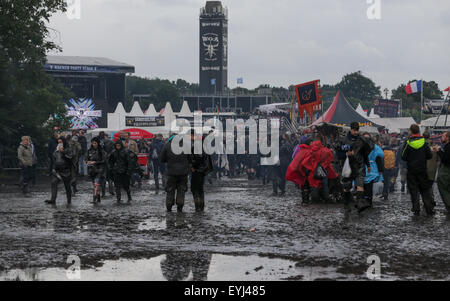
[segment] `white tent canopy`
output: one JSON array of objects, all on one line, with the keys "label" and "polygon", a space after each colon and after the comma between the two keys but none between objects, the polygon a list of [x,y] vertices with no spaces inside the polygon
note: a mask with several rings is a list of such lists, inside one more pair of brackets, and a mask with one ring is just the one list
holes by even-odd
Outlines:
[{"label": "white tent canopy", "polygon": [[274,112],[286,112],[283,109],[290,105],[290,103],[275,103],[271,104],[260,105],[257,109],[261,112],[265,112],[269,113]]},{"label": "white tent canopy", "polygon": [[[436,126],[439,127],[449,127],[450,129],[450,115],[447,115],[447,125],[446,123],[445,125],[446,115],[441,115]],[[434,127],[436,123],[437,117],[437,116],[422,121],[421,126],[426,127]]]},{"label": "white tent canopy", "polygon": [[356,109],[356,112],[360,114],[362,116],[366,118],[367,118],[367,114],[368,113],[364,112],[364,110],[360,103],[359,103]]},{"label": "white tent canopy", "polygon": [[144,116],[144,114],[138,102],[136,101],[134,102],[131,112],[127,115],[134,116]]},{"label": "white tent canopy", "polygon": [[401,132],[409,129],[412,124],[416,124],[415,120],[411,117],[402,117],[398,118],[371,118],[371,122],[372,121],[377,124],[384,126],[385,128],[389,130],[389,133],[401,133]]},{"label": "white tent canopy", "polygon": [[146,116],[156,117],[160,115],[159,114],[156,110],[153,103],[151,103],[148,108],[146,112],[145,113]]}]

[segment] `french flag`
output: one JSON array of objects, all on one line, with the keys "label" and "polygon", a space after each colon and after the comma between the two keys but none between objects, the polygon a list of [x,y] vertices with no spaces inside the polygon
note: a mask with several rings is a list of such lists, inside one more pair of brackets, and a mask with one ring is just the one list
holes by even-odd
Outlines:
[{"label": "french flag", "polygon": [[422,80],[418,81],[416,81],[411,83],[407,85],[405,89],[407,94],[409,95],[415,93],[421,92],[422,90]]}]

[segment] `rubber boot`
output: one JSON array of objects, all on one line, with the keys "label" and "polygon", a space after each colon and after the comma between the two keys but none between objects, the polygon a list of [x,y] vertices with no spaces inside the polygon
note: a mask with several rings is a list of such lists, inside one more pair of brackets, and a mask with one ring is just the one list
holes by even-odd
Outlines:
[{"label": "rubber boot", "polygon": [[120,188],[116,188],[116,197],[117,203],[119,203],[120,205],[121,199],[121,190]]},{"label": "rubber boot", "polygon": [[67,204],[71,204],[72,196],[72,195],[71,191],[67,191],[66,194],[67,200]]},{"label": "rubber boot", "polygon": [[369,200],[365,198],[364,193],[365,192],[358,191],[357,194],[357,202],[355,206],[358,210],[359,214],[360,213],[367,209],[371,207],[370,202]]},{"label": "rubber boot", "polygon": [[99,195],[97,195],[97,202],[100,203],[101,203],[101,196]]},{"label": "rubber boot", "polygon": [[169,191],[171,192],[167,192],[166,197],[166,207],[168,212],[171,212],[172,210],[172,208],[175,203],[175,191]]},{"label": "rubber boot", "polygon": [[97,196],[95,195],[93,195],[93,198],[92,203],[95,204],[97,200]]},{"label": "rubber boot", "polygon": [[52,182],[51,189],[51,198],[50,200],[46,200],[45,203],[50,204],[56,204],[57,192],[57,184],[53,183]]},{"label": "rubber boot", "polygon": [[102,184],[101,187],[102,191],[101,196],[104,197],[106,196],[106,182],[103,186]]},{"label": "rubber boot", "polygon": [[350,204],[354,201],[353,198],[353,197],[350,191],[344,191],[343,195],[344,201],[344,208],[346,212],[350,212],[351,210]]},{"label": "rubber boot", "polygon": [[185,196],[185,192],[184,190],[179,188],[178,190],[177,188],[177,194],[176,198],[177,210],[178,212],[182,212],[184,206]]},{"label": "rubber boot", "polygon": [[132,201],[131,192],[129,189],[127,192],[127,198],[128,198],[127,202],[129,205]]},{"label": "rubber boot", "polygon": [[201,194],[200,195],[200,211],[203,212],[205,208],[205,200],[204,193],[203,193]]}]

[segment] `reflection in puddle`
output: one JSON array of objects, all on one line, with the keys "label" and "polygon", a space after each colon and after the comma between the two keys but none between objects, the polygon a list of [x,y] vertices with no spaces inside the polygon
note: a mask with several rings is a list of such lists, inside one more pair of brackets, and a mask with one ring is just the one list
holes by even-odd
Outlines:
[{"label": "reflection in puddle", "polygon": [[150,218],[138,224],[138,229],[139,231],[152,230],[166,230],[167,228],[166,224],[166,220],[165,218],[161,218],[153,217],[154,218]]},{"label": "reflection in puddle", "polygon": [[[175,281],[199,281],[203,280],[218,281],[248,281],[293,280],[340,279],[351,279],[348,275],[336,273],[336,268],[296,267],[295,262],[283,259],[254,256],[234,256],[201,252],[175,252],[147,259],[103,261],[103,267],[81,270],[81,280],[86,281]],[[45,281],[68,281],[66,270],[62,268],[31,268],[23,270],[0,271],[0,280]]]}]

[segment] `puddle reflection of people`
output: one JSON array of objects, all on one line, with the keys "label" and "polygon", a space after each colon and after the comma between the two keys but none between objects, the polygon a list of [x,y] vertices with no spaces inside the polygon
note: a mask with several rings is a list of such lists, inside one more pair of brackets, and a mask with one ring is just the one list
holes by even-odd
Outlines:
[{"label": "puddle reflection of people", "polygon": [[193,276],[193,281],[206,281],[212,256],[211,254],[204,252],[176,252],[166,254],[166,258],[162,260],[160,264],[162,273],[165,278],[169,281],[180,281],[187,280],[191,271]]},{"label": "puddle reflection of people", "polygon": [[190,228],[188,221],[185,214],[183,213],[175,213],[177,214],[168,213],[166,217],[166,229],[186,229]]}]

